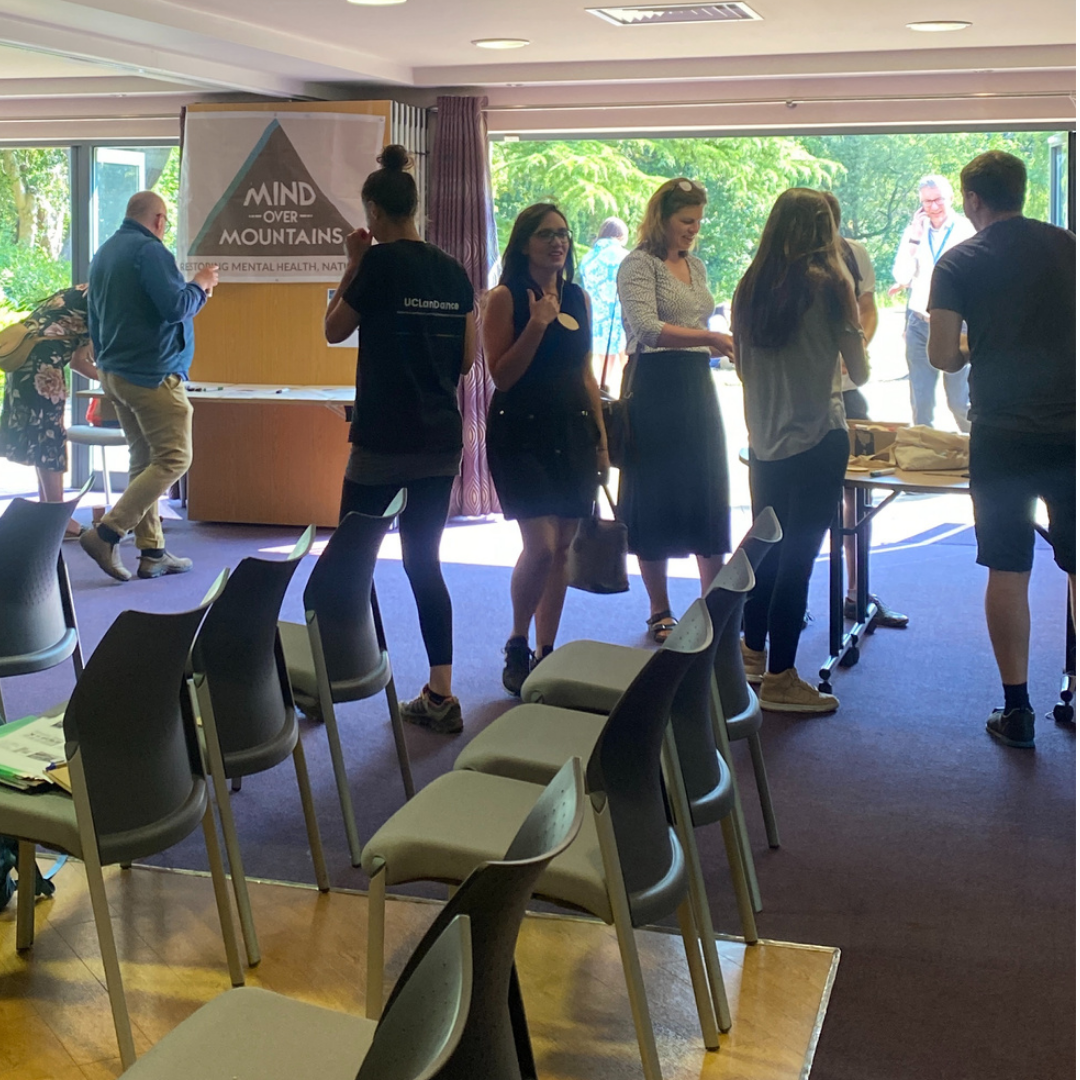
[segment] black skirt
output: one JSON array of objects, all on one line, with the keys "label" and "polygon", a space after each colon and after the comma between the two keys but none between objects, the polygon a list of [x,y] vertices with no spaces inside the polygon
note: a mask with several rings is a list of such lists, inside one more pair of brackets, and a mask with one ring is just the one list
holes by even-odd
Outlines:
[{"label": "black skirt", "polygon": [[598,486],[596,449],[600,435],[591,408],[560,407],[559,403],[513,405],[496,395],[488,415],[487,432],[487,458],[504,516],[508,519],[526,519],[540,517],[581,518],[591,514]]},{"label": "black skirt", "polygon": [[619,516],[627,525],[630,552],[648,561],[692,555],[713,556],[730,552],[730,499],[725,440],[717,397],[706,353],[666,349],[661,352],[635,354],[624,376],[624,392],[631,391],[629,415],[633,444],[633,461],[620,472]]}]

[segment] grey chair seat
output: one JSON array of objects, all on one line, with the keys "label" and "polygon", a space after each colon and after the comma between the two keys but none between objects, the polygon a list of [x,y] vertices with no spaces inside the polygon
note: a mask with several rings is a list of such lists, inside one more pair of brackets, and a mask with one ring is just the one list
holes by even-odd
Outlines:
[{"label": "grey chair seat", "polygon": [[71,425],[66,430],[67,442],[84,445],[107,446],[127,446],[127,440],[122,428],[103,427],[91,425]]},{"label": "grey chair seat", "polygon": [[[318,703],[318,689],[314,659],[312,655],[308,630],[304,624],[281,621],[278,625],[290,680],[294,696],[299,704],[306,706]],[[378,666],[359,679],[331,681],[331,691],[334,702],[345,702],[364,699],[373,696],[388,686],[391,676],[391,670],[388,654],[383,651]]]},{"label": "grey chair seat", "polygon": [[159,1042],[123,1074],[132,1080],[203,1080],[293,1080],[316,1076],[323,1080],[356,1080],[358,1062],[368,1053],[377,1026],[375,1022],[295,1000],[262,989],[245,987],[230,990],[212,1000]]},{"label": "grey chair seat", "polygon": [[282,713],[282,725],[278,734],[271,740],[260,745],[236,751],[227,751],[223,749],[222,756],[225,776],[230,779],[247,776],[273,768],[291,755],[298,741],[299,729],[295,713],[291,710]]},{"label": "grey chair seat", "polygon": [[73,655],[79,643],[78,632],[73,628],[67,628],[56,643],[45,648],[19,655],[7,655],[0,658],[0,677],[21,674],[30,674],[48,669],[59,664]]},{"label": "grey chair seat", "polygon": [[549,705],[525,704],[511,709],[496,719],[467,745],[455,761],[454,770],[471,770],[538,784],[547,784],[570,757],[588,760],[607,721],[606,715],[570,710]]},{"label": "grey chair seat", "polygon": [[613,709],[619,698],[652,656],[652,650],[579,639],[562,645],[543,660],[526,679],[521,692],[521,701],[607,714]]},{"label": "grey chair seat", "polygon": [[[546,705],[527,704],[512,709],[500,716],[469,743],[455,761],[454,770],[471,770],[538,784],[548,783],[569,757],[589,758],[606,722],[605,716]],[[690,799],[690,808],[694,826],[701,827],[721,820],[732,811],[734,797],[730,772],[719,751],[715,751],[717,782],[710,790]]]},{"label": "grey chair seat", "polygon": [[[46,791],[29,797],[24,793],[0,786],[0,817],[3,821],[5,832],[11,835],[33,837],[37,843],[79,858],[83,857],[73,798],[65,792]],[[207,794],[203,780],[194,780],[190,794],[172,814],[156,822],[149,828],[111,834],[99,834],[98,843],[101,865],[109,865],[129,861],[162,851],[188,836],[198,825],[205,811]]]},{"label": "grey chair seat", "polygon": [[[459,884],[482,863],[503,858],[522,821],[527,817],[545,787],[469,771],[454,771],[441,776],[424,788],[424,799],[407,801],[364,847],[360,863],[369,876],[385,865],[387,886],[424,879]],[[567,904],[610,922],[612,918],[595,826],[587,814],[577,839],[547,867],[536,885],[535,894]]]}]

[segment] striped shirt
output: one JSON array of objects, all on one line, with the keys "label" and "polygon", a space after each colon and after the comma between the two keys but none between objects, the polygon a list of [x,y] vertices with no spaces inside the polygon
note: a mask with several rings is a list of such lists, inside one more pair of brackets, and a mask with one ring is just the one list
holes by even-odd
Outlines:
[{"label": "striped shirt", "polygon": [[[658,340],[665,324],[695,329],[707,329],[715,304],[707,283],[705,267],[701,260],[691,255],[686,256],[691,278],[689,285],[678,279],[662,260],[641,249],[635,249],[622,261],[618,273],[618,288],[627,340],[627,353],[661,351],[671,346],[658,346]],[[696,346],[690,350],[710,354],[709,346]]]}]

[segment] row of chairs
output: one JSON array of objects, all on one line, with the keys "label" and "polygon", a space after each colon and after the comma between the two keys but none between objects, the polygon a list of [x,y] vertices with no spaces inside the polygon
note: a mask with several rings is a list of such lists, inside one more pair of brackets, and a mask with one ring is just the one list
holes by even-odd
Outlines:
[{"label": "row of chairs", "polygon": [[754,582],[753,567],[780,536],[772,511],[760,518],[703,598],[694,602],[660,650],[654,652],[576,641],[547,656],[522,687],[525,703],[505,713],[470,742],[456,760],[454,770],[436,779],[390,818],[365,846],[362,864],[370,876],[367,998],[369,1019],[380,1015],[387,887],[425,879],[455,884],[504,850],[508,832],[569,757],[583,759],[591,811],[577,839],[539,876],[536,896],[597,917],[615,926],[646,1080],[661,1080],[661,1069],[633,930],[674,915],[681,933],[705,1047],[715,1050],[732,1020],[723,980],[695,835],[697,829],[720,821],[747,943],[758,940],[746,874],[746,859],[734,818],[736,795],[721,733],[725,725],[720,686],[745,677],[738,642],[743,603]]},{"label": "row of chairs", "polygon": [[325,892],[329,885],[296,716],[296,702],[324,720],[353,862],[359,863],[360,849],[334,706],[385,691],[406,795],[412,795],[413,781],[372,581],[379,545],[405,500],[403,493],[380,519],[350,514],[331,538],[314,568],[304,593],[305,625],[278,622],[282,602],[295,570],[312,545],[314,527],[307,529],[286,560],[244,559],[231,576],[224,571],[197,609],[172,616],[126,611],[115,620],[84,669],[70,584],[61,551],[63,531],[86,488],[73,501],[51,504],[15,499],[0,518],[0,677],[38,672],[73,658],[76,687],[63,712],[74,798],[58,792],[32,795],[0,787],[0,833],[20,840],[16,947],[28,948],[33,942],[33,865],[37,843],[79,857],[85,862],[122,1059],[130,1065],[134,1051],[105,898],[101,865],[127,864],[170,847],[202,823],[232,982],[243,984],[207,785],[215,789],[249,965],[261,958],[226,784],[293,759],[318,886]]},{"label": "row of chairs", "polygon": [[[139,620],[192,620],[186,646],[178,644],[190,692],[167,722],[173,744],[187,744],[186,814],[164,823],[168,847],[203,822],[232,980],[242,983],[204,777],[209,772],[218,802],[249,963],[258,963],[259,952],[226,785],[293,756],[319,888],[328,886],[293,704],[320,715],[326,726],[353,863],[362,863],[373,877],[367,1001],[371,1018],[378,1016],[382,998],[382,901],[386,883],[428,877],[459,883],[474,868],[499,857],[505,844],[458,846],[453,872],[416,872],[437,845],[425,825],[423,858],[400,855],[403,818],[425,813],[437,784],[455,784],[457,772],[424,790],[424,800],[407,806],[360,852],[333,705],[386,692],[406,793],[412,795],[412,782],[372,577],[380,542],[404,501],[404,492],[380,520],[349,514],[314,567],[304,595],[306,626],[277,622],[282,600],[299,560],[311,548],[311,528],[284,562],[245,558],[230,579],[224,573],[198,610],[176,617],[124,612],[95,652],[65,715],[74,784],[85,792],[74,800],[74,830],[38,829],[5,813],[5,793],[0,793],[0,830],[83,856],[95,905],[105,903],[99,864],[146,856],[154,826],[132,826],[126,811],[93,794],[110,755],[125,741],[114,703],[119,687],[133,690],[132,703],[149,701],[145,687],[117,665],[161,634]],[[506,774],[529,791],[518,791],[516,809],[526,811],[537,793],[535,780],[546,781],[574,753],[588,760],[593,830],[573,848],[579,864],[556,889],[544,885],[539,893],[615,922],[627,962],[628,983],[647,1076],[660,1076],[644,992],[627,928],[678,912],[707,1046],[718,1046],[716,1027],[726,1031],[730,1022],[692,828],[721,820],[747,941],[755,941],[753,879],[725,736],[738,729],[755,738],[758,726],[737,648],[742,598],[753,582],[752,566],[780,533],[769,511],[754,526],[708,596],[684,617],[684,630],[648,664],[644,649],[588,658],[587,649],[617,650],[599,643],[573,642],[546,659],[525,689],[527,704],[513,710],[462,754],[457,769]],[[633,739],[615,754],[620,785],[602,781],[601,735],[614,725],[611,747],[650,715],[670,783],[660,801]],[[53,504],[59,526],[51,583],[61,598],[65,644],[81,672],[75,615],[58,542],[74,504]],[[646,888],[631,883],[652,871],[638,867],[640,826],[660,836],[656,806],[675,823],[663,831],[674,862]],[[119,977],[107,916],[102,941],[122,1056],[134,1056]],[[670,666],[675,654],[697,657],[682,674],[666,675],[667,696],[654,694],[656,674],[646,679],[646,668]],[[25,948],[33,939],[32,897],[20,891],[17,944]],[[624,881],[617,838],[620,829],[635,837],[625,893],[610,884]],[[18,499],[0,521],[0,553],[16,551],[3,540],[8,518],[23,519],[40,507]],[[771,841],[776,836],[758,746],[753,758]],[[541,771],[518,744],[528,730],[542,735]],[[569,674],[583,658],[594,678],[568,694]],[[20,844],[20,880],[32,880],[33,847]],[[147,775],[145,749],[128,742],[125,750]],[[499,742],[517,747],[515,766],[500,759]],[[46,638],[38,651],[57,663],[60,650]],[[87,738],[102,751],[88,773]],[[129,719],[143,723],[158,710],[134,709]],[[112,831],[103,830],[93,808],[101,808]],[[142,847],[133,855],[130,840],[141,830]],[[732,709],[740,685],[749,702]],[[609,676],[597,699],[596,672]],[[726,661],[732,639],[739,671]],[[662,735],[669,714],[675,722],[667,739]],[[184,779],[177,774],[171,791],[183,790]],[[495,748],[495,763],[477,755]]]}]

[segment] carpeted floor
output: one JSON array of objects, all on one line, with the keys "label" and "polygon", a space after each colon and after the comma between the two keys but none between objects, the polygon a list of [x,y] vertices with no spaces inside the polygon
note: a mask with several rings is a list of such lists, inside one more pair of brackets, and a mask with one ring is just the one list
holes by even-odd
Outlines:
[{"label": "carpeted floor", "polygon": [[[909,631],[880,630],[868,640],[861,662],[835,679],[843,708],[830,719],[767,718],[763,736],[784,846],[772,852],[765,845],[748,762],[739,763],[765,906],[758,927],[766,938],[840,946],[842,960],[813,1071],[814,1080],[1044,1080],[1075,1075],[1075,762],[1073,733],[1040,719],[1036,752],[1005,750],[985,735],[982,722],[1001,694],[981,612],[984,573],[976,564],[969,530],[923,546],[874,554],[875,589],[912,617]],[[170,548],[196,559],[196,570],[184,577],[121,585],[108,580],[73,545],[65,545],[87,654],[121,607],[176,611],[195,604],[220,568],[256,551],[287,548],[300,530],[187,524],[169,523]],[[508,568],[447,565],[458,643],[454,681],[466,711],[466,738],[511,705],[500,686],[501,647],[508,629]],[[274,773],[248,779],[234,801],[248,874],[273,879],[313,881],[296,791],[286,764]],[[340,713],[362,839],[370,835],[403,800],[382,697],[342,708]],[[1056,702],[1063,647],[1064,581],[1041,542],[1033,582],[1032,691],[1039,717]],[[400,695],[414,694],[427,674],[414,609],[400,562],[381,562],[377,580]],[[632,578],[632,592],[618,597],[568,596],[563,635],[641,644],[645,603],[640,579]],[[366,878],[349,865],[322,729],[306,724],[304,736],[333,884],[363,889]],[[71,691],[69,666],[3,683],[10,717],[55,703]],[[719,930],[738,933],[718,829],[700,836]],[[418,785],[449,769],[463,741],[409,730]],[[825,566],[818,566],[810,602],[817,617],[803,638],[799,666],[810,676],[826,650]],[[201,839],[197,834],[159,859],[166,866],[204,867]],[[285,616],[298,620],[306,568],[300,570],[286,601]],[[694,582],[677,579],[671,590],[676,610],[694,599]]]}]

